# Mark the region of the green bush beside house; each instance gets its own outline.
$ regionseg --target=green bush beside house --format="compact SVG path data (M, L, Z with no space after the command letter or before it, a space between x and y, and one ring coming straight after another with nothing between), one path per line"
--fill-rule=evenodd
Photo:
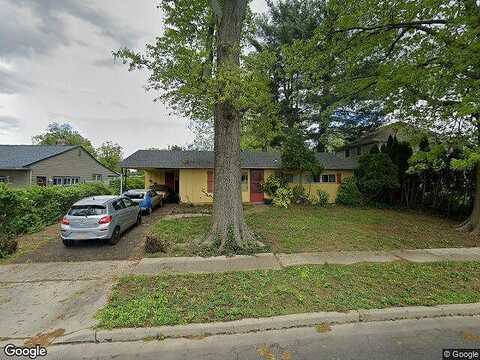
M54 223L60 219L68 210L73 203L85 197L111 194L111 190L102 183L94 183L90 184L82 184L65 187L57 186L43 187L35 186L27 188L16 189L0 183L0 258L5 256L14 251L17 247L12 244L12 237L20 234L36 232L46 226Z

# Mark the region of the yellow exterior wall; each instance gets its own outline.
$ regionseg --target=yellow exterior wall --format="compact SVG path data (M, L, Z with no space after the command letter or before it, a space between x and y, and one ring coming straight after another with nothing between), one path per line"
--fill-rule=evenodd
M312 197L317 197L317 190L323 190L329 194L329 202L333 204L336 200L340 184L336 183L311 183L303 181L303 186L307 194ZM329 174L335 175L339 173L343 174L342 175L342 180L348 177L353 176L353 171L341 170L343 171L325 171L320 175L331 175ZM299 183L289 183L289 186L293 187Z
M145 188L148 188L156 183L160 185L164 185L165 183L165 171L163 170L151 169L144 171L145 184Z
M179 191L180 201L184 203L201 204L208 204L213 202L212 194L207 194L207 173L211 169L179 169ZM317 196L317 190L325 190L329 195L329 201L333 203L336 199L337 193L340 185L336 183L310 183L304 182L303 185L306 192L313 196ZM145 187L147 188L155 183L160 184L165 184L165 170L150 169L145 171ZM242 191L242 201L247 203L250 202L250 170L244 169L241 174L248 173L248 178L246 191ZM353 175L353 171L325 171L321 175L342 173L342 179ZM275 170L271 169L264 169L264 178L266 180L270 176L275 174ZM294 186L298 183L289 183L290 186ZM264 194L265 198L268 198L267 194Z
M179 169L179 191L180 201L184 203L205 204L213 203L213 194L207 194L207 172L213 170L207 169ZM250 202L250 177L249 170L242 170L242 173L248 172L248 179L246 191L242 191L242 202Z
M207 190L207 169L179 169L179 191L180 201L184 203L202 204L209 203L213 203L213 198L206 194Z

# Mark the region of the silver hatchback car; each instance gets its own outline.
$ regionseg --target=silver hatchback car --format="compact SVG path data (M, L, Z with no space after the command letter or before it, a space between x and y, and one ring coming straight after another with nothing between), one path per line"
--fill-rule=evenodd
M132 226L141 224L142 219L140 207L129 199L121 196L96 196L83 199L75 203L61 221L61 237L64 245L68 247L78 240L102 239L113 245L118 242L122 233Z

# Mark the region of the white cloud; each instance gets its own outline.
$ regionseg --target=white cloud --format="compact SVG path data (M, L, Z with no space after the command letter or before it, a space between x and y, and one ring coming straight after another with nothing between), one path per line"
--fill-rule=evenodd
M3 114L8 114L9 120L2 123L3 129L0 133L0 143L31 143L31 137L45 129L50 121L68 121L97 145L107 140L121 143L127 155L140 148L159 147L175 144L182 145L194 139L187 127L187 120L171 114L171 110L159 102L153 103L154 93L146 93L143 88L147 74L140 72L128 72L126 65L113 62L112 52L124 45L141 50L161 32L160 12L156 7L156 0L97 0L0 0L0 101ZM265 11L265 1L255 0L252 4L253 11Z

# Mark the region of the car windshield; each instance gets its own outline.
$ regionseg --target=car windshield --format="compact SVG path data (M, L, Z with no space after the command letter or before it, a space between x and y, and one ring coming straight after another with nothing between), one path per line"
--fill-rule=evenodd
M123 195L131 199L143 199L144 195L144 193L134 192L130 193L126 193Z
M105 206L95 205L81 205L77 206L73 206L70 210L68 214L68 215L73 216L87 216L102 215L106 213L106 208Z

